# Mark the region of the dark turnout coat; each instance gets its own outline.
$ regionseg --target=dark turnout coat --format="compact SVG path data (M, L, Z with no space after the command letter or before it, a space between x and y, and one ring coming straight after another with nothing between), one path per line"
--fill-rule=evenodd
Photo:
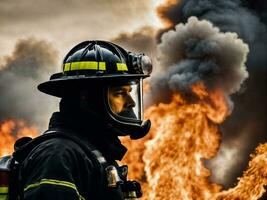
M80 146L80 145L66 138L51 138L41 143L34 148L27 157L22 166L21 172L23 195L25 200L50 200L54 199L61 200L76 200L119 199L120 194L112 195L107 188L107 184L103 178L104 174L100 172L99 167L95 164L95 160L92 160ZM58 112L53 114L50 121L49 130L62 132L62 134L72 134L81 140L91 148L93 147L99 151L106 160L108 165L117 165L115 160L121 160L126 152L126 148L121 144L118 138L108 127L92 117L80 115L72 116Z

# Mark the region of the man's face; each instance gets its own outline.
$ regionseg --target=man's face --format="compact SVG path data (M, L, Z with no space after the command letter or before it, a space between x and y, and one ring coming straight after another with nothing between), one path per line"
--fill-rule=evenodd
M123 86L111 86L108 91L108 97L110 106L112 111L118 115L130 118L136 118L133 109L136 105L131 95L132 88L130 85L127 85Z

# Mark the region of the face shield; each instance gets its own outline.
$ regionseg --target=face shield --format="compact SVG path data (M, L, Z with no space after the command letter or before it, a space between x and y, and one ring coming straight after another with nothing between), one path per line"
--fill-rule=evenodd
M143 120L143 114L142 93L142 79L140 80L136 80L129 82L117 85L111 85L108 87L107 96L109 109L112 115L117 119L121 121L128 122L138 122L142 120Z

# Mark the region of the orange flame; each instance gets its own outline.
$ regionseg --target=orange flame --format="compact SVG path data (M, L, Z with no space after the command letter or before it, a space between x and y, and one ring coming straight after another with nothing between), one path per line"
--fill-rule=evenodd
M28 127L24 121L11 120L7 120L1 123L0 124L0 157L11 154L14 150L13 146L15 142L18 138L26 136L31 137L36 137L38 134L37 128L34 126L30 126Z
M203 164L203 159L210 159L216 155L220 144L221 135L218 127L230 113L230 106L222 91L218 89L211 91L207 91L202 82L192 86L192 90L198 98L198 101L190 102L186 101L180 94L174 94L171 103L167 104L160 104L149 108L146 112L146 117L151 119L152 123L152 128L149 134L144 140L132 142L128 140L124 141L129 150L124 161L130 163L129 168L130 178L137 179L143 182L143 187L145 195L142 199L157 200L189 200L193 199L202 200L219 200L224 199L231 200L238 199L247 200L260 198L264 192L264 185L267 185L267 144L259 146L249 165L248 170L246 171L236 187L226 191L222 191L222 186L209 182L208 178L212 174Z

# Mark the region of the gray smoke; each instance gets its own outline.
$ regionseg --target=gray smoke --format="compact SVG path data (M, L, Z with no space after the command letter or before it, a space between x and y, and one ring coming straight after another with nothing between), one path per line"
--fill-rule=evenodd
M158 12L162 19L170 22L174 25L180 22L186 22L189 17L194 16L198 17L200 19L205 19L211 21L215 26L219 27L222 32L234 32L248 44L250 48L250 52L248 56L248 69L252 67L262 68L266 69L267 58L266 54L267 50L267 31L266 25L267 21L266 13L267 9L267 3L263 0L220 0L182 0L177 2L177 4L173 4L167 7L169 9L159 9Z
M267 46L266 48L267 40L267 30L265 25L260 21L259 17L244 7L242 7L240 0L216 0L218 1L210 0L188 0L184 2L183 11L183 15L186 19L191 16L196 16L200 19L205 19L210 21L224 32L228 31L237 33L239 37L249 44L251 52L249 56L248 68L253 62L254 66L252 67L263 67L266 69L265 63L267 63L267 58L266 54Z
M39 83L47 79L54 70L56 65L57 57L57 53L54 49L51 44L45 41L32 38L18 40L12 55L3 58L4 63L1 63L0 69L0 90L2 98L0 100L0 121L7 119L13 119L24 120L29 123L37 125L39 129L43 128L47 121L47 114L54 109L56 103L51 101L51 98L45 97L48 95L41 94L36 88Z
M138 30L132 33L128 33L124 32L125 33L120 33L117 37L112 39L113 42L117 44L122 46L128 50L135 52L142 52L150 56L154 56L156 53L156 42L155 38L156 30L151 27L143 27Z
M190 86L196 82L203 81L205 85L208 89L221 88L227 96L236 92L240 89L242 83L248 76L245 65L248 47L242 40L238 39L236 33L222 33L209 22L204 20L199 22L197 18L193 17L188 20L188 23L175 25L175 30L171 30L163 34L162 41L158 46L159 54L160 72L151 79L151 85L153 102L162 102L169 101L172 93L175 92L186 93L190 92Z

